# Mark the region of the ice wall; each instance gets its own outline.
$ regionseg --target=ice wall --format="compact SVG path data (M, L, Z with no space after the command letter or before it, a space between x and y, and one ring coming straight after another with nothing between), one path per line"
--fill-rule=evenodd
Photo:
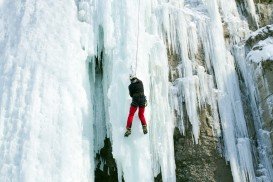
M0 4L0 122L0 181L81 181L91 181L94 177L94 169L91 108L88 73L88 65L85 61L87 54L82 50L80 42L81 35L79 27L81 26L77 18L77 9L74 1L37 0L15 1L3 0Z
M173 1L162 3L158 6L156 14L158 22L163 25L159 29L163 40L168 39L165 42L169 49L179 55L181 59L178 69L180 78L175 81L174 86L171 90L173 96L171 100L172 107L177 111L179 119L178 126L183 134L185 129L183 119L187 116L192 125L195 142L198 143L200 121L198 113L201 109L207 105L211 106L214 123L212 123L215 130L216 136L220 136L220 131L218 117L220 114L222 131L225 147L224 153L226 160L230 162L233 175L234 181L256 181L255 168L256 164L252 160L255 155L252 148L248 134L240 92L239 83L233 55L237 53L234 47L241 46L246 37L249 33L248 25L238 11L235 0L231 2L227 5L225 1L213 1ZM205 64L200 66L200 60L196 59L198 56L198 50L201 46L204 50L205 58ZM262 158L266 158L267 154L259 154L261 158L258 164L265 167L263 168L270 173L271 169ZM257 16L253 7L253 1L246 1L245 4L249 10L253 18ZM262 137L258 137L258 148L264 147ZM224 32L222 21L223 19L227 27ZM270 175L265 175L265 179L270 180ZM219 115L217 111L216 99L218 103ZM255 116L257 110L253 109L253 115ZM256 127L256 132L260 133L259 127ZM182 113L185 106L187 113ZM242 56L239 61L244 61ZM260 122L256 118L254 122ZM228 41L224 40L228 36ZM209 77L214 77L214 81Z
M123 177L125 181L151 181L161 170L163 181L175 181L175 170L172 133L174 127L170 108L168 104L168 64L166 48L163 41L157 35L157 23L152 16L151 2L147 2L141 1L140 6L138 1L122 1L81 1L78 5L81 18L89 24L94 25L93 33L102 38L96 41L98 48L95 52L99 54L103 50L103 58L102 62L103 72L103 77L102 82L105 101L107 136L111 138L113 150L113 155L116 161L119 174L119 181ZM124 138L125 127L131 100L128 93L129 77L132 68L136 72L137 76L143 81L145 88L145 93L148 99L149 105L146 110L146 118L148 122L149 134L143 135L139 119L136 116L132 129L132 135L128 138ZM137 33L139 36L138 61L136 63ZM88 21L87 17L94 17ZM92 44L92 41L85 44ZM139 23L139 31L137 28ZM92 53L92 50L87 51ZM98 150L102 147L97 147Z
M40 181L44 179L48 181L93 181L94 161L93 153L98 153L103 146L105 137L109 137L112 143L113 155L117 165L119 181L152 181L161 172L163 181L176 181L173 139L173 130L176 125L183 135L185 131L185 122L190 121L193 132L193 142L198 143L199 139L200 122L199 113L204 109L209 109L213 119L211 125L217 138L223 136L224 149L223 155L230 163L234 181L256 181L256 164L263 172L263 180L270 180L272 169L267 162L268 156L262 150L257 156L260 160L255 160L248 134L235 64L239 65L244 77L248 78L246 65L241 63L244 58L243 41L249 33L248 25L238 10L235 0L228 2L222 0L80 0L63 2L50 0L46 1L37 0L15 1L0 1L0 105L0 181ZM139 119L135 116L131 134L130 138L124 138L125 126L131 100L128 93L129 75L133 71L143 81L148 102L145 115L148 122L149 135L143 135ZM252 112L255 119L259 149L265 147L259 122L252 79L246 79L246 84L250 94ZM168 76L169 71L167 50L175 53L179 56L178 77L173 83L169 83ZM250 14L257 22L253 0L245 0L244 3ZM174 119L174 110L178 115Z
M266 80L265 72L263 63L266 61L270 61L272 56L272 48L271 44L270 35L271 30L273 30L271 24L254 32L248 37L247 43L247 48L246 52L242 51L244 55L247 51L246 61L240 64L240 68L243 72L244 78L247 82L249 93L251 97L251 105L253 114L255 117L255 127L257 132L258 144L259 150L258 151L260 163L258 172L262 174L257 178L261 181L264 180L268 180L273 178L272 153L272 142L270 138L270 132L267 131L271 130L267 128L267 117L263 116L266 112L263 108L263 94L271 95L267 90L269 85ZM263 83L261 87L260 87L259 83ZM270 101L267 103L265 103L270 105ZM265 88L264 91L260 88ZM249 50L250 47L253 50ZM257 81L261 79L261 82ZM244 70L248 70L247 72Z
M241 19L234 1L227 7L223 1L207 1L144 1L118 1L89 2L95 12L99 7L106 11L96 14L99 21L97 27L101 26L105 35L103 41L104 49L106 53L104 74L107 78L103 80L107 94L108 112L109 121L107 121L108 128L113 144L113 154L118 166L119 174L123 173L125 180L140 180L139 176L143 172L139 167L148 171L154 171L154 177L161 171L164 181L170 181L175 179L172 143L172 132L173 124L171 119L173 108L178 114L178 121L177 125L182 133L185 133L184 119L188 117L193 129L194 141L198 143L200 123L199 111L209 106L214 119L212 125L216 136L221 136L219 117L220 115L225 148L223 155L231 164L234 181L256 181L253 160L253 156L247 129L240 93L239 84L234 62L234 58L231 53L232 44L238 44L249 31L247 23ZM149 138L141 137L139 125L133 125L133 131L139 131L132 134L131 138L124 140L122 137L130 100L123 95L127 95L128 76L131 67L144 82L146 89L145 93L149 99L150 106L146 114L149 122ZM179 77L169 90L167 76L168 70L166 49L173 51L180 56L180 63L178 67ZM221 21L220 8L226 21L231 38L231 42L227 44L224 38L224 29ZM138 38L140 44L137 66L135 61L136 47ZM197 56L202 47L204 51L205 60L198 60ZM145 173L143 180L151 180L152 176ZM152 155L139 155L139 153L151 153ZM142 147L140 150L141 143L151 148ZM169 102L171 103L170 108L165 104ZM238 31L238 25L242 25L240 31ZM137 155L139 161L133 161ZM163 100L169 95L170 100ZM116 105L127 106L121 108ZM140 20L137 18L140 12ZM251 6L252 1L248 1ZM99 41L98 45L103 44ZM133 154L132 150L137 151Z

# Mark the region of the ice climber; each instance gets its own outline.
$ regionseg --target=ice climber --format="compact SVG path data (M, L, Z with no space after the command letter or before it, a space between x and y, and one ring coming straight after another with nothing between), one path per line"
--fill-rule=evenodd
M144 115L145 107L147 104L146 98L144 94L144 89L142 81L135 76L134 75L130 75L130 79L131 83L129 86L129 93L132 98L132 101L131 106L129 112L128 118L127 120L126 131L124 136L127 137L131 134L131 128L134 115L137 109L138 109L138 115L142 124L143 133L146 134L148 134L146 121Z

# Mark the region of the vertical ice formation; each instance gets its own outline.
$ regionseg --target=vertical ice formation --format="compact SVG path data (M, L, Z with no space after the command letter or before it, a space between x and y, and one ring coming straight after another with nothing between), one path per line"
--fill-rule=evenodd
M253 0L244 0L245 6L246 9L253 20L257 27L259 27L258 20L258 15L256 13L256 8Z
M273 170L271 162L271 158L270 155L272 155L272 150L270 146L270 138L266 131L265 132L262 128L262 120L259 107L258 105L259 101L259 97L255 86L254 77L254 73L255 75L254 69L251 64L247 63L249 62L245 60L245 51L243 47L241 46L234 46L234 54L236 62L245 81L245 83L249 97L252 115L253 115L254 125L256 131L258 148L257 153L258 151L258 155L256 158L258 159L257 163L258 167L258 170L260 174L259 178L257 178L257 181L271 181L269 180L273 178Z
M268 136L264 130L262 130L262 124L260 111L258 106L259 100L255 86L255 83L253 79L253 69L250 65L246 59L245 54L244 42L248 37L250 33L248 26L240 17L236 9L235 3L230 2L228 7L222 0L221 7L223 11L223 16L227 25L231 42L229 46L233 55L239 70L242 75L246 89L247 94L249 98L252 115L256 132L257 142L257 150L258 156L255 156L255 153L251 155L254 157L253 164L256 168L259 174L257 181L269 181L273 178L272 173L273 172L270 156L272 154L272 150L268 142L269 140ZM225 9L229 9L232 11L225 11ZM252 1L248 3L253 3ZM254 35L257 33L253 33ZM258 60L258 58L255 59Z
M245 54L245 50L240 46L234 47L235 57L238 64L246 85L250 100L253 118L254 118L254 124L257 136L258 150L258 170L259 176L257 179L260 181L269 181L273 179L272 156L272 148L270 142L270 137L267 131L263 129L264 122L262 116L262 111L259 105L261 102L261 98L258 87L257 82L257 74L260 80L264 78L261 76L263 71L261 65L258 61L266 60L270 60L270 55L271 51L266 52L267 46L271 46L270 42L267 43L268 37L267 39L258 43L258 45L260 48L259 51L254 50L249 53L246 58ZM254 37L260 34L263 35L263 31L267 32L265 27L265 29L260 29L253 33L252 33L250 37ZM265 48L265 52L263 52L263 48ZM260 54L260 50L263 54ZM265 84L266 82L261 81ZM267 87L267 85L264 86Z
M105 137L107 136L106 121L105 111L104 98L104 94L102 82L103 74L102 66L99 66L98 60L91 60L89 73L90 72L95 73L95 76L92 75L89 77L91 85L91 95L92 93L91 101L93 104L93 117L94 137L94 150L97 154L102 147L103 149Z
M79 27L81 26L77 18L77 9L74 1L37 0L15 1L3 0L0 4L0 104L0 181L89 181L94 178L92 126L91 110L88 71L85 52L82 50L80 42L81 35Z
M121 137L127 113L127 108L117 108L116 104L129 105L129 100L121 96L126 94L130 67L135 65L136 37L138 33L137 26L138 2L113 1L110 10L108 4L104 4L107 11L102 17L106 16L101 23L104 33L109 34L103 38L112 39L115 46L103 46L108 55L105 60L108 64L106 69L112 80L103 80L109 84L107 91L109 120L113 145L113 153L118 165L119 174L123 173L126 180L137 180L141 172L136 166L143 165L146 170L153 170L155 176L161 170L164 180L174 180L174 164L172 156L173 151L169 143L172 131L173 122L165 122L166 118L171 118L170 108L162 108L161 104L167 102L162 100L169 90L162 89L168 85L162 76L167 75L167 57L164 47L177 53L181 60L178 67L179 77L171 88L170 99L171 107L177 110L179 120L177 124L182 134L185 128L182 120L187 116L192 125L194 138L198 144L200 122L199 114L204 107L210 106L214 123L212 123L216 136L220 136L220 126L218 117L220 116L224 139L225 147L224 155L231 164L234 181L256 180L252 158L251 147L247 131L237 75L235 70L234 59L230 51L232 44L240 42L240 37L248 33L247 24L241 21L234 1L230 6L224 7L221 1L200 1L191 2L177 1L165 1L141 2L140 15L140 46L137 73L144 82L147 89L146 94L150 100L150 106L147 115L150 122L150 139L137 138L139 133L131 135L134 140L125 140ZM132 148L138 151L139 141L151 147L148 149L143 147L144 153L151 153L151 163L147 163L148 156L142 155L137 162L133 159L136 154L132 154ZM219 9L220 4L232 37L231 45L226 44ZM205 62L200 64L198 54L200 48L204 48ZM237 26L233 18L237 18L237 23L243 26L245 32L236 30ZM164 128L172 128L164 133L164 137L159 135ZM143 180L148 180L152 177L147 175ZM166 165L163 161L170 161L171 163ZM134 125L133 130L140 127ZM237 32L244 32L237 36ZM173 167L167 170L168 165ZM217 102L219 107L219 115L218 113ZM104 43L110 42L104 39ZM115 8L121 9L118 12ZM127 151L126 160L124 157ZM134 168L129 168L135 164Z
M197 10L184 7L184 1L172 1L168 3L163 3L158 6L156 13L159 24L162 24L162 29L159 27L161 37L164 41L167 37L168 46L170 50L176 52L181 58L180 64L178 67L179 76L180 78L175 81L175 86L172 100L179 104L175 108L178 114L179 120L177 125L183 134L185 129L183 122L185 115L183 112L183 103L185 103L188 118L192 125L195 143L198 143L200 123L199 118L199 113L205 105L210 103L215 123L215 130L218 136L220 135L220 130L219 126L216 102L215 98L216 94L212 77L207 74L203 66L198 65L198 60L196 58L200 46L199 42L202 37L199 32L202 27L199 23L203 24L208 17L203 15L202 12L198 12Z
M252 160L253 156L244 115L243 105L241 99L238 79L235 67L233 54L234 52L233 45L241 44L241 42L249 32L247 23L243 21L238 12L235 0L226 5L225 1L208 0L206 1L189 1L177 3L174 1L163 3L158 7L159 20L162 25L161 34L166 36L169 49L176 52L181 57L181 62L178 68L181 77L175 81L175 87L170 88L174 97L171 97L172 108L176 109L180 120L178 126L181 132L185 130L183 122L186 114L193 127L193 134L197 143L198 141L200 123L198 114L203 106L211 105L214 115L214 121L216 121L213 125L219 137L220 132L216 102L216 95L217 98L225 146L224 155L229 162L230 160L234 181L255 181L256 179L254 168L255 165ZM205 58L205 66L198 66L197 51L201 44L204 50ZM227 26L228 33L224 31L221 18L223 18ZM209 78L214 76L217 90L214 89L213 79L204 79L204 75ZM224 35L229 37L230 42L225 42ZM187 114L183 113L183 108L185 104ZM253 1L247 1L246 4L253 5ZM221 7L222 17L220 15L220 9ZM263 164L262 160L259 164ZM255 10L252 13L254 16Z
M150 148L152 156L153 168L154 174L155 176L159 173L161 168L162 174L162 179L165 181L175 181L175 165L173 147L173 128L174 128L172 112L171 112L168 99L169 94L168 71L168 63L166 49L162 41L154 40L155 42L152 48L149 60L150 84L150 102L151 108L150 131ZM158 90L162 91L160 95L158 95Z
M105 0L81 1L77 3L79 11L78 13L79 19L89 25L82 28L96 38L82 41L90 56L91 90L93 102L101 101L100 97L104 99L104 106L99 104L95 103L94 108L94 124L95 144L94 148L95 152L99 151L103 145L103 140L106 135L112 140L113 155L117 164L119 175L120 182L123 176L125 181L153 181L154 176L161 172L164 181L175 181L175 169L173 147L173 127L172 113L168 103L168 88L169 84L168 79L168 63L166 49L164 42L160 38L157 31L158 25L152 12L152 3L141 0L140 7L138 7L138 1L134 1L116 0L112 1ZM132 129L132 135L128 138L123 137L128 112L131 100L128 93L128 89L129 81L128 77L131 67L136 71L138 77L143 81L145 88L145 93L148 99L149 105L146 110L149 131L149 135L143 135L140 122L136 116ZM137 35L139 33L139 58L136 65L136 55ZM96 73L97 64L101 64L102 70L101 76ZM100 112L105 111L105 116L101 117L101 113L97 115L97 111ZM138 22L138 12L140 17L139 22L140 28L138 33ZM100 82L102 85L95 85ZM108 130L105 135L105 128Z
M220 96L218 99L219 110L220 114L223 132L225 147L226 148L225 155L230 162L234 181L245 181L248 179L255 180L255 175L253 167L252 158L243 158L240 156L247 156L246 153L241 154L241 152L249 152L250 154L251 149L249 143L248 135L247 131L246 122L244 116L237 75L235 70L233 58L225 47L224 34L218 7L217 1L207 1L208 11L211 18L211 35L212 48L209 54L211 54L211 59L215 74L216 82L218 88L221 92ZM240 150L242 144L246 151ZM248 164L248 167L243 167L245 163ZM239 143L239 139L241 142Z
M1 106L0 115L0 180L15 181L22 179L26 181L40 181L44 179L54 181L92 181L94 177L93 152L98 152L103 146L104 137L109 137L113 145L113 155L116 161L120 182L123 176L125 181L150 181L161 172L163 181L176 181L173 145L173 128L176 123L182 134L185 132L184 119L187 118L192 125L194 142L198 143L200 124L199 113L208 106L213 118L212 124L216 136L223 135L225 147L224 156L230 162L234 181L256 181L250 142L245 121L238 80L234 63L236 61L247 80L246 84L250 92L252 111L257 119L255 125L258 134L258 146L262 149L266 146L265 135L260 126L252 83L248 74L246 65L240 63L244 53L238 48L242 40L249 32L247 23L241 20L234 0L227 3L223 0L140 0L140 7L136 0L79 0L66 2L31 0L22 2L5 0L0 3L0 26L3 31L0 35L0 102ZM143 135L139 119L135 117L131 136L125 139L123 135L130 103L128 92L128 76L132 67L136 71L137 75L143 82L149 106L145 109L148 123L149 135ZM172 86L168 80L168 62L167 49L179 55L180 61L178 67L179 77ZM258 164L265 174L264 180L268 180L272 174L267 154L261 150ZM253 0L245 0L251 15L256 18ZM139 58L136 63L137 36L139 32ZM174 123L173 110L178 114L178 122ZM227 26L228 32L224 32L221 17ZM230 36L230 42L225 41L224 36ZM205 61L200 59L200 54L204 54Z
M86 60L89 64L89 74L91 97L91 103L93 103L92 112L94 134L94 152L97 154L104 145L104 140L106 136L110 137L107 133L107 129L106 120L107 114L105 111L107 106L105 103L103 79L104 75L103 62L102 62L104 54L104 33L101 27L99 27L100 23L100 16L97 15L93 5L88 1L76 1L78 9L78 19L82 22L81 27L82 36L81 37L81 45L84 50L89 54Z

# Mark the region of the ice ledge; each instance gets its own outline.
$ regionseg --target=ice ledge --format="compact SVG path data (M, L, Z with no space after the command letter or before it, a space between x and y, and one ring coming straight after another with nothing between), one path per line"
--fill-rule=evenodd
M260 41L263 40L267 39L268 37L272 37L273 35L273 23L272 25L268 25L264 27L259 29L251 34L248 38L246 42L247 47L251 48L250 49L256 44Z
M259 63L265 61L273 61L273 37L268 37L267 39L260 41L255 45L254 45L252 49L247 55L247 60L255 63Z

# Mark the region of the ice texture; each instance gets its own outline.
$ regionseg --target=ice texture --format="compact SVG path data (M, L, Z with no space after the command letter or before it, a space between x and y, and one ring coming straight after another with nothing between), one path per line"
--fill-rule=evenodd
M253 50L249 52L247 56L247 58L249 61L257 63L265 61L273 61L273 37L270 37L264 40L259 41L252 49Z
M93 145L92 124L90 94L90 88L88 76L88 65L86 61L86 53L82 50L80 42L81 35L80 24L77 18L77 8L73 0L64 2L51 0L45 1L36 0L20 1L7 1L0 2L0 25L1 29L0 38L0 181L88 181L94 178L94 166Z
M193 141L196 145L199 141L200 129L200 112L207 108L210 112L211 118L210 123L215 137L223 137L224 146L222 154L230 164L234 181L271 181L273 174L270 159L269 137L267 132L261 129L261 122L257 104L257 97L252 76L245 61L243 40L251 33L247 23L237 10L236 1L232 0L228 3L222 0L69 0L64 2L51 0L33 0L20 1L1 0L0 5L0 164L0 181L94 181L95 162L94 157L104 145L105 136L111 139L112 153L117 166L119 182L123 180L131 182L152 181L160 172L164 182L176 181L173 133L174 127L178 127L181 134L185 134L185 123L189 121L192 127ZM148 135L143 135L140 122L136 114L132 128L132 133L129 138L124 138L125 126L131 100L128 93L129 75L132 71L143 81L148 102L145 113L148 124ZM238 66L244 78L251 102L252 113L255 123L259 153L255 157L247 129L238 77L235 66ZM169 81L168 51L178 55L177 77L172 84ZM253 19L258 23L253 0L245 0L244 3ZM273 49L264 44L262 52ZM254 51L253 56L261 58ZM205 60L200 59L202 53ZM257 172L262 175L256 177Z

